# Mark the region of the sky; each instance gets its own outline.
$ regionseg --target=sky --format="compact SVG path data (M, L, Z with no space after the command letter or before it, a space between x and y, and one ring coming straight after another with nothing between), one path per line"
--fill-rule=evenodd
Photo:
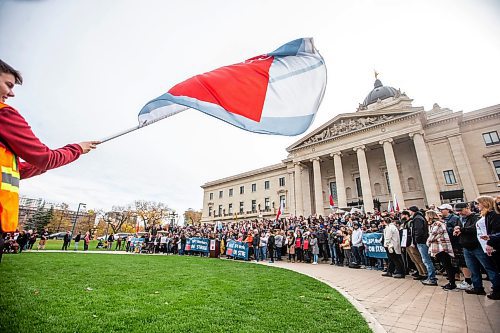
M0 58L22 72L25 84L15 87L16 97L6 102L21 112L39 138L52 149L71 143L101 139L136 125L138 112L146 102L162 94L174 85L192 76L272 51L286 42L303 37L312 37L328 68L328 84L323 102L313 123L305 135L341 113L353 112L373 87L375 68L383 84L399 88L414 100L413 105L431 109L434 103L453 110L466 112L500 103L498 84L500 77L500 2L484 0L425 0L333 1L257 0L251 1L127 0L113 1L91 0L0 0ZM57 203L66 202L75 211L79 203L86 203L87 208L109 210L113 206L130 204L137 200L161 201L178 212L203 208L203 183L281 162L287 155L286 148L300 138L262 135L246 132L195 110L190 110L103 144L74 163L21 182L21 195Z

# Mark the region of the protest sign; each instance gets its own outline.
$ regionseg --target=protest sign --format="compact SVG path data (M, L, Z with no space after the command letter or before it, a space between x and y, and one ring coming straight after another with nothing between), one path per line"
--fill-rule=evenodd
M382 233L364 233L362 237L363 237L363 242L365 245L365 253L367 257L386 259L387 258L387 254L384 247L382 243L383 235Z

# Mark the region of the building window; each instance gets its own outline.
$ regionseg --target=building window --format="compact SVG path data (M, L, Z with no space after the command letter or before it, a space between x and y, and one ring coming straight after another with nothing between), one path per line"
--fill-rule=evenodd
M223 196L223 191L221 191L223 190L219 191L219 198L222 198Z
M500 143L500 141L499 136L497 131L491 131L493 132L484 133L482 134L485 142L486 146L492 145Z
M231 189L233 188L229 189L229 197L232 197L233 195L233 189Z
M381 191L381 187L380 183L375 183L374 186L375 195L380 196L382 194Z
M330 193L332 196L335 202L336 200L337 202L337 187L336 182L330 182Z
M279 186L281 187L285 186L285 177L280 177L279 180Z
M390 182L388 174L388 172L385 172L386 183L387 185L388 193L391 194L391 189Z
M233 205L231 202L228 206L228 214L230 214L230 216L233 212Z
M257 211L256 206L256 200L252 200L251 204L252 212L255 213Z
M407 180L408 186L408 190L411 191L416 191L417 187L416 189L416 182L414 178L413 177L409 177Z
M209 218L212 214L212 206L207 207L209 208L209 213L208 211Z
M265 190L268 190L270 187L270 182L269 181L265 181L264 184Z
M270 211L270 198L265 198L265 211Z
M256 192L256 184L255 183L251 185L252 192Z
M240 214L243 214L244 212L244 202L240 202L239 205L239 210Z
M244 194L244 186L240 186L240 194Z
M444 174L446 184L456 184L456 179L453 170L447 170L443 172Z
M222 214L222 205L219 205L218 208L218 216L221 216Z
M353 198L352 197L352 189L350 187L346 187L346 197L349 199Z
M280 207L286 207L286 199L285 195L280 195Z
M360 177L358 177L355 179L356 183L357 193L358 197L362 197L363 193L362 194L362 189Z
M500 180L500 160L497 160L493 161L494 166L498 180Z
M213 193L210 193L209 196L209 200L213 200Z

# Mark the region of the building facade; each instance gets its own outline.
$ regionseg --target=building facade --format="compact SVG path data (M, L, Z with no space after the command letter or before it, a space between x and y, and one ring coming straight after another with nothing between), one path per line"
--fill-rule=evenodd
M358 107L356 112L340 114L287 148L288 157L278 164L206 183L202 187L204 191L202 222L212 222L239 219L272 218L283 200L285 204L285 214L299 216L330 214L329 198L331 194L337 207L344 208L362 206L366 212L373 212L375 208L384 210L390 201L397 200L399 207L438 205L445 202L472 201L480 195L500 195L500 104L465 113L453 111L435 104L431 110L413 106L410 98L399 90L382 84L377 78L373 89Z

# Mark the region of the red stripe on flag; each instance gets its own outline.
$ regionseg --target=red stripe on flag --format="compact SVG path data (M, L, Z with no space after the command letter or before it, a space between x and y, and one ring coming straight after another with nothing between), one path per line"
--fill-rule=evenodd
M217 69L203 74L197 75L185 81L178 84L170 89L169 93L176 96L184 96L219 105L229 112L234 113L255 121L260 122L269 79L269 69L275 57L263 55L246 60L245 62L223 67Z

